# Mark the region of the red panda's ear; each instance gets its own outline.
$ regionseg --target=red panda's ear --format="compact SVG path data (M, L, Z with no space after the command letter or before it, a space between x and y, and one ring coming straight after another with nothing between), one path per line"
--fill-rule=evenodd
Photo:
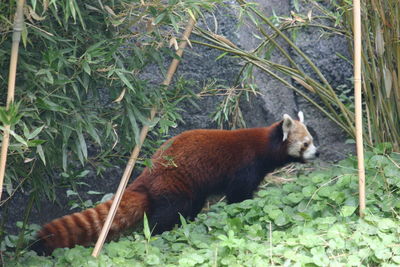
M294 125L294 123L292 119L288 114L284 114L283 117L282 132L283 130L283 140L281 141L285 141L288 137L288 135L290 131Z
M302 123L304 123L304 115L302 111L299 111L298 114L299 121Z

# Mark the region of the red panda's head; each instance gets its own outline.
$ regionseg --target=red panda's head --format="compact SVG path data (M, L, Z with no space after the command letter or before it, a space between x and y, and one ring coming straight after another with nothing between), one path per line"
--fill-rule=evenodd
M313 143L313 138L304 124L304 116L301 110L298 114L299 120L293 120L289 115L285 114L283 117L282 129L283 131L283 142L287 142L287 152L289 156L296 158L302 161L310 160L316 158L319 154L316 148Z

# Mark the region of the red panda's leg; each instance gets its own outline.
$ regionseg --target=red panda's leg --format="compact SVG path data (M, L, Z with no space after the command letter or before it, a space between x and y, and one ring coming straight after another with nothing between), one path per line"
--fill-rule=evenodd
M259 171L255 164L254 164L242 169L235 174L230 180L230 182L225 192L229 204L230 203L235 203L240 202L247 199L251 199L253 196L253 192L257 189L263 178L264 174Z
M247 199L251 199L253 196L254 189L253 191L245 190L246 191L240 190L238 189L240 188L231 188L231 190L226 193L227 200L229 204L241 202Z
M203 208L206 201L206 196L198 196L192 203L191 215L190 213L189 218L190 220L194 220L198 214Z
M160 196L152 200L152 207L150 211L149 219L149 223L151 228L154 234L159 234L165 231L168 231L174 228L174 226L180 224L180 214L185 218L191 219L195 217L201 209L204 203L204 201L190 199L190 198L177 195L170 195L168 196Z

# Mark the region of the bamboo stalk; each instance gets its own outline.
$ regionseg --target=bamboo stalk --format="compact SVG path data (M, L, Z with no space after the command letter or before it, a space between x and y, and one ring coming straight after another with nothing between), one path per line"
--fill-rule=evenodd
M365 179L364 158L362 128L362 106L361 83L361 53L362 49L361 36L361 19L360 0L354 0L353 3L354 36L354 75L355 113L356 135L357 156L358 160L359 189L359 212L361 218L365 215Z
M93 257L97 257L99 255L100 251L103 246L107 236L121 200L124 191L128 182L130 176L134 167L142 145L146 137L149 130L149 125L144 125L140 133L140 141L135 147L132 152L128 162L116 193L113 202L102 229L93 251L92 254ZM191 17L186 27L177 51L176 50L176 55L180 58L182 57L184 49L187 46L189 37L193 29L195 22L196 21ZM175 58L171 61L166 77L162 84L168 87L171 82L173 76L179 64L180 60ZM152 121L154 118L157 111L156 106L151 109L149 120Z
M14 21L12 40L12 44L11 53L9 73L8 84L7 100L6 105L6 110L9 110L10 106L14 101L15 90L16 72L18 57L19 43L20 43L22 28L23 30L23 9L25 0L18 0L16 10ZM10 130L11 126L7 124L4 127L3 141L2 143L0 159L0 201L2 195L4 178L5 174L7 155L9 143L10 135Z

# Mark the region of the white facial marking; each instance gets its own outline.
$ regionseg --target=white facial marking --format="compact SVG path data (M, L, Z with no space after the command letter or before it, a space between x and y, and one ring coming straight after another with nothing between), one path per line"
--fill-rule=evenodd
M297 141L293 143L290 143L288 149L288 153L289 155L297 158L301 156L300 154L302 145L302 142L298 141Z
M302 123L304 123L304 115L302 111L299 111L298 114L299 121Z
M316 156L317 149L312 143L303 153L303 158L307 160L308 159L314 159Z

